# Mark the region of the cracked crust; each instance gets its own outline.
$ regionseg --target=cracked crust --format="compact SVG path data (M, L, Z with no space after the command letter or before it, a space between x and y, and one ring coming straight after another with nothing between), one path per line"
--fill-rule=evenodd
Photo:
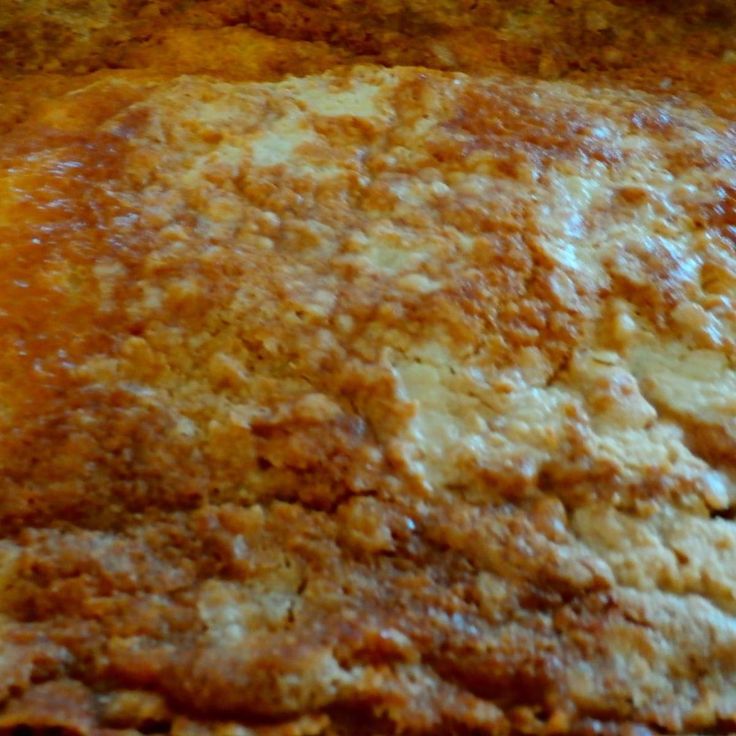
M108 729L171 730L175 734L511 733L679 733L736 728L736 527L733 522L735 393L734 124L714 113L638 93L498 76L483 79L426 70L357 68L275 83L230 83L195 77L171 81L104 75L39 110L0 142L1 324L1 559L0 729L26 726L86 734Z

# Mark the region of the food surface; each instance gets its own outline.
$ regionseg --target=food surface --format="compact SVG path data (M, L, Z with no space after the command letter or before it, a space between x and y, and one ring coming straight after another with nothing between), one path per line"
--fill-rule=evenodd
M728 4L533 3L96 3L26 2L0 13L0 282L0 732L202 736L389 736L395 734L675 734L736 732L736 80ZM625 58L622 37L668 27ZM701 34L673 58L686 22ZM609 39L594 57L596 33Z

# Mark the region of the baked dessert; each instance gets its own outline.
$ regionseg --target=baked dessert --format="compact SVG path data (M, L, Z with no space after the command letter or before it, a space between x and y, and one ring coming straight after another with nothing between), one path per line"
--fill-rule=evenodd
M466 27L478 11L490 28L510 11L502 4L446 11L460 20L443 32L435 3L411 9L411 19L375 25L404 39L393 51L319 29L298 3L299 32L249 5L171 5L157 30L140 34L141 7L95 5L125 37L115 52L124 69L112 69L108 36L87 35L75 52L85 69L7 70L0 156L0 399L0 731L26 732L316 736L320 734L571 734L726 733L736 730L736 238L736 126L731 103L728 10L696 9L714 41L681 60L682 77L663 77L655 59L583 69L520 68L500 59L468 64L504 40ZM684 21L676 11L605 2L602 11ZM323 7L348 28L364 15L358 5ZM444 67L469 38L462 74ZM42 40L32 59L47 58ZM535 5L553 17L559 6Z

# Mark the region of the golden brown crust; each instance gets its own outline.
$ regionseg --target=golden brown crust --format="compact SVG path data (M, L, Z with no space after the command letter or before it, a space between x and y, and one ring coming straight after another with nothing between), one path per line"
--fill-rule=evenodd
M735 131L723 119L626 92L587 93L576 86L367 68L273 84L229 84L191 78L172 83L103 79L68 95L6 137L3 146L3 405L3 485L0 518L7 541L4 597L7 719L52 696L28 684L70 678L98 691L90 708L98 726L137 727L104 692L120 688L162 695L162 717L279 718L315 712L318 734L336 707L372 712L389 731L584 729L586 719L630 721L671 731L712 727L731 718L735 634L732 521L708 519L732 504L733 313L722 309L732 291L730 154ZM723 450L709 453L689 439L688 421L721 433ZM619 527L650 557L646 565L619 546ZM715 284L702 278L710 263L720 276Z
M654 92L687 89L733 100L730 78L736 58L733 5L725 0L705 0L696 3L673 0L512 0L431 0L286 0L102 0L36 0L14 1L0 8L0 66L6 73L35 71L83 73L102 68L136 68L147 66L168 72L213 73L226 78L250 78L261 57L281 56L272 72L305 74L305 54L315 58L316 67L325 56L319 42L330 43L337 64L346 57L390 64L411 64L478 74L503 69L547 78L595 76L625 78L628 85L652 87ZM299 40L308 45L282 44L283 51L274 53L266 39L255 40L257 30L275 38Z
M332 4L310 14L302 4L172 3L167 21L141 32L146 4L84 4L72 21L97 29L68 51L80 73L28 73L0 81L7 105L0 113L0 589L0 732L23 728L85 735L171 732L173 736L298 736L377 734L621 734L727 732L736 729L736 308L736 131L725 12L636 3L491 5L405 3L397 16L384 3ZM678 57L664 30L625 63L592 53L602 34L620 49L665 17L689 24L710 41ZM465 69L475 76L418 68L353 65L362 57ZM557 62L578 55L582 69L548 65L538 39L555 37ZM98 17L106 6L111 29L128 35L111 51ZM37 30L29 65L55 51ZM372 46L354 35L375 9ZM243 21L301 40L281 40L242 25ZM509 24L514 10L525 20L517 37ZM535 81L519 72L573 81Z

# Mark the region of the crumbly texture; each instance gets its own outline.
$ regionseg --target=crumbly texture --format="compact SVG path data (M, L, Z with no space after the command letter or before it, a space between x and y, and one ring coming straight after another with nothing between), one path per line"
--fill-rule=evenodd
M102 736L170 733L174 736L392 736L396 734L689 734L736 732L736 114L727 4L556 3L334 3L314 9L314 3L76 3L12 3L0 19L9 71L0 89L0 476L0 731ZM94 29L66 47L77 68L38 71L57 48L31 23L25 53L2 17L28 18L33 8L44 21ZM574 37L581 21L592 34L640 33L665 19L672 33L648 39L662 51L584 62L594 40ZM540 38L566 39L553 64L520 50L509 19L516 13L529 49ZM675 56L676 32L687 21L709 40ZM353 32L376 26L372 48ZM578 69L562 64L578 50ZM142 17L160 18L143 33Z

